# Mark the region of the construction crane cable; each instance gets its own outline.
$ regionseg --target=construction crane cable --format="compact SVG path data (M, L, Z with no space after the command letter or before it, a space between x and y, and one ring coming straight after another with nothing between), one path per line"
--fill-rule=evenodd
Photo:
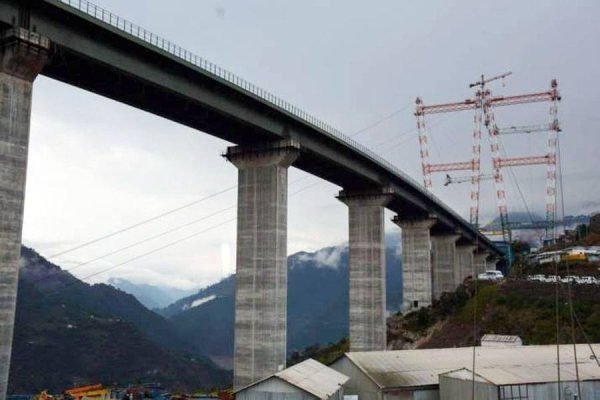
M594 349L582 325L578 317L576 312L574 312L573 315L578 326L591 352L594 359L599 367L600 367L600 360L596 354Z
M535 226L535 222L526 201L515 174L512 168L509 167L508 169L511 177L522 201L528 216L533 226ZM499 137L500 149L502 153L503 157L507 157L506 151ZM536 232L539 238L541 238L541 232L536 228Z
M579 372L577 350L575 333L572 288L571 289L572 282L568 281L567 284L567 291L569 308L570 312L571 332L574 356L576 377L578 390L579 399L583 400ZM564 191L561 154L561 149L559 136L557 134L557 154L558 174L560 190L561 208L561 219L565 221L565 212ZM567 276L568 278L570 275L570 261L567 259L565 264Z

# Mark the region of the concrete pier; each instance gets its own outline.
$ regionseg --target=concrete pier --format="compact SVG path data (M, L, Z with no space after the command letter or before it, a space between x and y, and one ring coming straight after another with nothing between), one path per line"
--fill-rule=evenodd
M384 208L393 198L393 192L386 190L358 193L342 191L337 198L349 207L349 329L350 351L380 351L386 349L386 287L385 241L384 222Z
M19 263L22 229L31 110L32 84L46 62L50 49L48 40L23 29L15 28L0 33L0 221L0 399L6 398L15 314L18 283Z
M463 283L463 282L468 276L474 277L474 258L473 254L477 247L472 245L456 245L456 252L457 256L456 258L457 262L456 269L456 275L455 277L457 286Z
M288 168L298 156L300 147L296 141L281 141L257 148L229 147L225 157L238 168L238 208L236 278L237 282L235 320L234 363L234 389L239 389L286 368L287 318L287 212Z
M431 236L432 250L433 290L433 297L438 300L443 292L454 292L458 285L456 281L456 242L461 236L457 234L447 235Z
M433 292L432 283L431 250L430 229L436 222L436 218L430 218L415 220L402 219L397 216L392 221L402 229L401 235L402 239L403 298L403 312L406 312L431 305Z
M478 273L479 274L484 272L488 269L487 265L487 261L486 261L489 256L489 252L482 252L480 253L476 253L474 256L474 260L475 274L474 278L476 278Z

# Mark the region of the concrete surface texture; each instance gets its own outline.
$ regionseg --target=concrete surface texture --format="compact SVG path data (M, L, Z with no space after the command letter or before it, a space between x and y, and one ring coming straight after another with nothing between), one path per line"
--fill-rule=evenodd
M48 54L48 49L28 43L26 38L21 38L12 30L0 34L0 224L0 399L6 398L15 314L23 217L32 94L32 83L42 68Z
M457 286L455 269L457 264L456 259L456 243L461 235L456 234L454 235L448 235L432 236L431 241L432 245L433 297L437 299L445 292L454 292Z
M287 225L288 168L298 156L299 147L295 142L283 141L258 149L252 149L236 147L229 148L226 156L238 169L238 210L236 276L237 284L235 318L234 367L234 388L237 390L284 369L286 362L287 316Z
M456 260L457 262L455 271L456 273L455 277L457 286L461 284L468 276L473 276L474 272L474 259L473 254L477 247L472 245L456 245Z
M482 273L489 269L486 261L489 256L489 253L485 252L481 252L483 253L478 253L474 255L474 259L475 275Z
M386 279L385 241L384 222L384 206L394 199L392 195L383 191L379 193L353 193L341 192L338 198L348 206L349 210L349 329L350 351L370 351L386 349L386 311L385 307L386 293L385 283Z
M403 312L407 312L411 310L429 306L432 304L432 297L433 293L432 282L431 251L430 228L436 223L436 219L432 218L417 220L406 220L396 217L392 220L402 229L401 235L402 247L403 291Z

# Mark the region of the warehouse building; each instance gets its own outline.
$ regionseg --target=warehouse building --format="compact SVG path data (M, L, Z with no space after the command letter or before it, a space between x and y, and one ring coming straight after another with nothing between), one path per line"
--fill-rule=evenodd
M593 400L600 399L600 379L599 374L600 366L593 363L585 363L579 366L579 376L582 393L578 396L578 385L573 362L568 364L561 364L561 380L560 389L557 380L557 370L556 365L538 365L534 368L527 366L510 366L478 368L475 377L476 385L475 394L475 400L532 400L555 399L559 398L558 391L562 392L560 398L565 400L588 399ZM440 375L439 383L441 400L472 399L473 372L468 368Z
M237 391L235 395L236 400L343 400L344 394L344 384L348 381L348 377L312 359L308 359L302 362Z
M347 353L329 366L350 378L344 386L345 395L358 395L359 400L418 400L469 399L471 391L466 397L441 397L440 376L444 376L450 382L444 386L467 391L467 383L472 385L472 381L468 381L468 370L473 368L473 347L456 348L363 352ZM502 380L496 378L493 373L518 371L519 375L514 381L516 385L524 385L535 394L539 384L544 384L549 391L552 384L556 387L557 372L556 363L557 350L555 345L538 346L476 347L476 387L484 393L498 394L499 387L513 386L510 379ZM586 387L597 388L600 381L600 369L594 356L588 345L577 345L578 364L580 371L586 371L581 377L585 380ZM562 390L573 392L574 356L573 345L560 345L561 370L565 384ZM475 397L479 399L537 399L546 397ZM594 353L600 355L600 344L593 344ZM600 397L583 397L587 399L595 399Z

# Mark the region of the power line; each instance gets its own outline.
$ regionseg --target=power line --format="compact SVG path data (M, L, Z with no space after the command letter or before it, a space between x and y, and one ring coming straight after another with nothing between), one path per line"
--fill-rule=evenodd
M201 234L212 230L234 221L238 219L235 217L212 226L205 229L169 243L134 257L102 270L86 276L82 278L66 284L57 290L47 293L46 296L49 296L69 286L73 285L114 269L139 259L170 247L193 238ZM318 185L322 183L322 181L318 181L289 195L294 195ZM48 276L32 283L32 285L42 280L53 277L68 271L69 270L61 270L59 273ZM122 249L111 253L114 254L123 250L130 248L147 241L152 240L149 237L148 239ZM109 255L104 255L86 263L90 263L99 260ZM205 219L228 209L224 209L203 218ZM161 233L152 238L154 238L162 235ZM230 209L235 207L235 206L227 208ZM178 229L177 227L172 230Z
M235 185L197 200L167 211L155 216L117 230L105 235L60 252L48 257L49 260L88 246L117 235L126 232L174 213L193 206L210 199L213 198L237 188L237 185Z
M48 257L49 260L72 252L107 239L120 234L131 230L188 208L237 188L237 184L223 190L194 201L175 208L125 227L75 246L52 255ZM399 109L350 135L352 137L359 135L392 118L404 111L411 105L409 103L400 109ZM309 177L308 175L290 183L293 184Z
M225 193L236 188L236 185L219 192L217 192L203 198L168 211L113 232L56 254L48 258L55 258L98 242L148 223L192 206L201 202ZM103 259L107 257L135 247L199 222L226 211L235 208L235 204L198 219L160 233L92 259L78 264L71 268L61 270L60 273L67 272ZM83 278L81 280L85 280L104 272L138 259L142 257L171 246L196 236L199 234L215 228L224 224L222 223L172 243L126 261L110 268ZM352 135L355 136L372 128L393 117L408 108L410 104L379 120L367 127L360 130ZM289 195L292 196L323 183L323 181L319 181L296 191ZM59 274L53 274L40 279L29 284L33 285L43 280L48 279ZM309 174L290 183L294 184L310 177ZM236 220L236 218L224 222L230 222ZM439 120L438 124L444 122Z
M395 111L379 120L364 128L357 131L350 135L350 137L355 137L369 130L394 117L404 111L409 107L410 107L412 103L409 103L400 109Z

